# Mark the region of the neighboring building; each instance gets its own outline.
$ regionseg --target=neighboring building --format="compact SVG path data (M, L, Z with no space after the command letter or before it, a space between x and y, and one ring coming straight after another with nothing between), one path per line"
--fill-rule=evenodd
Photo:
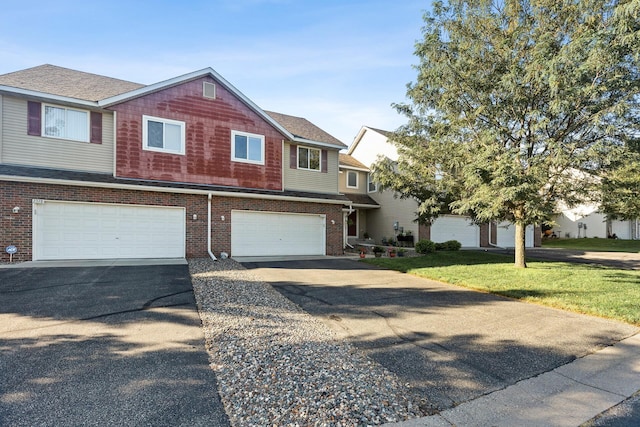
M357 211L358 227L347 234L353 240L362 238L364 231L377 242L391 238L411 239L407 234L413 236L414 243L421 239L428 239L438 243L450 240L457 240L465 247L513 247L515 239L515 227L508 223L475 225L468 217L456 215L441 215L429 226L416 223L418 203L412 199L401 199L391 191L382 191L369 179L369 167L377 160L378 156L384 156L394 160L398 160L398 154L395 146L389 142L390 132L363 125L345 155L340 155L340 167L342 174L340 188L348 198L353 196L349 193L363 193L365 189L369 196L379 207L364 206ZM526 247L532 247L540 244L540 232L536 233L533 226L528 226L526 234ZM356 188L346 185L350 175L353 184L353 171L358 172L358 183L362 182L365 184ZM360 165L354 168L354 161Z
M265 112L212 69L204 69L148 86L50 65L44 65L0 76L0 246L17 245L16 260L93 259L102 258L166 258L199 257L226 252L233 256L342 254L343 247L343 209L352 203L339 192L338 152L347 146L303 118Z
M552 228L552 232L559 238L576 238L589 237L606 238L614 236L620 239L640 239L640 221L614 220L608 220L605 214L598 212L599 205L594 204L584 204L572 208L568 208L564 206L560 205L560 211L556 216L554 220L555 224Z
M369 237L368 229L376 226L368 223L369 211L380 209L380 205L368 194L372 191L369 179L369 169L363 164L351 156L340 153L339 158L339 191L345 195L351 201L351 205L344 212L344 240L345 244Z

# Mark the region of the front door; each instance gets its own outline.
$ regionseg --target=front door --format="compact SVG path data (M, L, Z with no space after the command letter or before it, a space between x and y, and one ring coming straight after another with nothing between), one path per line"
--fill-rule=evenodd
M358 228L357 224L358 212L359 211L355 210L349 214L347 219L348 223L348 236L351 237L358 237Z

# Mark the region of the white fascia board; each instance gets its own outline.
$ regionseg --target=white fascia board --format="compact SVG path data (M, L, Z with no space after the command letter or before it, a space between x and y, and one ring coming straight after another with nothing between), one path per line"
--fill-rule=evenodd
M351 145L350 145L346 154L351 155L352 153L355 149L364 135L364 134L369 128L363 125L354 139Z
M354 208L365 208L374 209L378 209L382 206L378 205L362 204L357 204L353 203L351 206Z
M367 172L367 173L370 172L370 169L366 168L360 168L349 166L343 165L339 165L339 168L342 169L346 169L358 171Z
M24 97L36 98L49 101L53 103L71 104L86 107L90 107L95 109L100 107L98 102L50 94L42 92L0 85L0 93L12 94Z
M0 175L0 181L20 182L42 184L65 185L80 187L105 188L124 190L145 191L167 193L206 195L225 197L232 197L250 199L289 201L343 205L349 201L321 199L310 197L303 197L279 195L270 195L250 193L242 193L178 188L123 184L93 182L89 181L81 181L47 178L24 177L9 175Z
M105 107L113 105L163 89L206 76L210 76L215 80L222 84L225 88L231 92L250 108L290 140L294 136L268 115L258 106L235 87L214 70L211 67L207 68L176 77L147 86L112 97L101 100L98 104Z
M308 145L317 146L334 149L339 150L345 149L344 145L340 145L329 143L311 140L299 137L293 137L292 135L291 141L300 144Z

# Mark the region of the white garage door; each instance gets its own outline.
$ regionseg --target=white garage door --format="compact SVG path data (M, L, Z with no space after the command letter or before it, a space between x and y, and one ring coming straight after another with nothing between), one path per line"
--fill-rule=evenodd
M34 260L139 258L181 258L185 256L185 208L92 203L83 203L50 201L38 202L34 201Z
M460 242L463 247L480 247L479 232L479 227L475 225L466 217L454 216L441 216L434 221L431 226L431 240L435 242L442 242L450 240L456 240Z
M631 221L611 220L611 232L616 235L619 239L632 239Z
M268 256L291 255L325 255L326 215L310 214L298 214L245 211L232 211L231 256Z
M507 222L503 222L498 224L496 231L496 246L504 248L511 248L515 247L515 225L511 223ZM533 225L526 226L525 237L525 247L534 247L534 229Z

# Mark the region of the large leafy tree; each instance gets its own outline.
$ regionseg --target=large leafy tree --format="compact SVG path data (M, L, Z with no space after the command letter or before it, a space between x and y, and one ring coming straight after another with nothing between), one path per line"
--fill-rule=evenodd
M478 222L505 220L515 223L516 266L525 267L525 225L550 220L559 199L568 205L599 198L600 173L615 164L625 150L625 142L638 126L638 114L640 33L638 26L639 0L452 0L447 3L435 2L431 13L425 14L424 37L416 46L418 80L408 86L408 102L394 106L408 118L408 123L396 131L392 139L399 152L398 160L380 159L374 166L374 176L383 186L419 201L419 220L429 221L445 210L470 215Z
M640 218L640 144L634 143L630 143L629 148L619 160L614 168L603 175L602 201L601 210L606 213L609 219L613 219L634 220Z

